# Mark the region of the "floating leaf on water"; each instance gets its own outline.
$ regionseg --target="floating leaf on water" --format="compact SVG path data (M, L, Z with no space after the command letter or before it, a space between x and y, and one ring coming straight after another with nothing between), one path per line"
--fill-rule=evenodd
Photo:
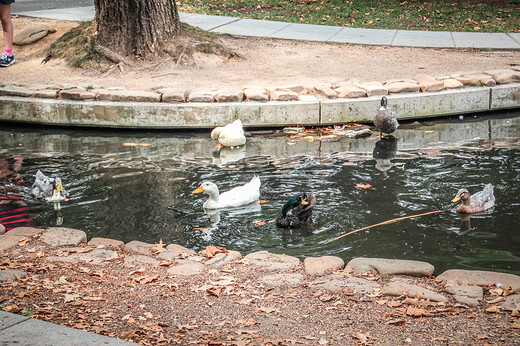
M262 226L266 224L266 222L264 221L256 221L255 224L258 225Z
M138 143L138 146L142 146L147 147L153 145L149 143Z
M126 142L122 144L124 145L123 146L127 147L128 146L136 146L139 144L131 142Z
M366 189L370 188L373 185L366 183L368 184L359 184L355 185L355 188Z

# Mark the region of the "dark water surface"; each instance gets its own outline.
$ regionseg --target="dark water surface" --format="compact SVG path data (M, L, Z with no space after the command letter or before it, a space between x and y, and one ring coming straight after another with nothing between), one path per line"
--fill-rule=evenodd
M127 241L177 243L197 251L209 244L248 253L260 249L301 257L327 255L337 255L347 261L355 257L378 257L421 260L433 263L437 274L449 268L492 270L520 274L520 114L504 114L488 117L467 117L404 124L395 134L396 140L381 141L375 137L356 139L343 138L336 142L321 141L316 138L290 138L284 135L252 134L244 149L218 151L207 133L153 132L97 132L86 129L77 130L22 127L4 123L0 125L0 222L7 227L25 224L43 228L57 225L84 230L89 237L108 237ZM243 208L206 214L201 207L207 196L190 193L204 180L214 181L224 191L250 180L255 175L262 177L261 198L267 202ZM317 193L314 223L307 228L289 231L277 228L273 222L282 205L292 194L311 190ZM462 219L454 212L455 205L450 202L460 187L467 187L472 193L481 190L486 183L494 184L497 205L491 212ZM52 205L38 202L31 195L31 187L38 168L48 175L59 175L72 199L62 205L61 215L53 210ZM325 245L325 242L347 232L394 218L445 209L443 213L414 218L361 231ZM371 184L369 189L356 188L356 184Z

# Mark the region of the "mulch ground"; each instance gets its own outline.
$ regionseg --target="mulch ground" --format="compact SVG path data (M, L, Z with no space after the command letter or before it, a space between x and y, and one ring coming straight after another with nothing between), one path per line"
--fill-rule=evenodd
M164 260L159 268L128 268L123 265L123 258L128 255L122 250L108 262L100 265L92 265L86 262L48 262L45 257L56 255L57 250L31 239L25 244L2 253L0 269L15 269L27 271L27 277L0 283L0 306L3 310L27 315L50 322L148 345L176 344L215 345L316 345L379 344L388 345L417 344L518 344L520 339L519 318L495 307L497 289L488 288L482 306L470 308L454 303L442 304L406 297L384 297L376 290L370 294L361 294L346 287L340 292L331 292L312 288L305 284L295 288L280 287L270 288L259 283L258 278L263 273L238 261L220 269L207 269L203 275L184 277L167 277L166 271L174 262ZM413 284L440 288L440 283L433 278L410 278ZM361 277L383 284L382 277L367 273Z

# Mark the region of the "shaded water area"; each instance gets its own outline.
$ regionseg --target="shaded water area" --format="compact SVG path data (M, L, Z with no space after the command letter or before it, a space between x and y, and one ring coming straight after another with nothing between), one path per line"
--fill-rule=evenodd
M379 257L428 261L436 267L436 274L451 268L490 270L520 274L520 113L503 113L488 117L480 116L416 122L402 125L395 134L395 140L381 140L375 135L359 139L342 138L338 141L320 141L318 135L292 138L286 135L258 132L251 134L245 147L237 150L217 150L208 132L131 132L95 131L87 129L33 128L1 123L0 132L0 220L7 228L19 225L30 225L43 228L60 225L85 231L89 237L108 237L125 241L177 243L197 251L210 244L240 251L243 255L260 249L299 257L337 255L347 261L355 257ZM205 213L202 207L207 195L195 195L190 192L206 180L214 181L222 192L249 181L255 174L262 178L261 199L267 202L242 208ZM284 230L276 227L273 221L285 201L293 194L312 190L318 195L312 224L304 229ZM494 184L497 206L488 213L462 218L455 213L456 204L450 202L460 188L465 187L474 192L481 190L487 182ZM51 204L38 202L31 195L31 187L38 168L48 175L59 175L72 198L57 213ZM447 210L442 213L409 219L364 230L327 244L329 240L350 231L391 219L437 210ZM355 188L359 184L371 184L367 189Z

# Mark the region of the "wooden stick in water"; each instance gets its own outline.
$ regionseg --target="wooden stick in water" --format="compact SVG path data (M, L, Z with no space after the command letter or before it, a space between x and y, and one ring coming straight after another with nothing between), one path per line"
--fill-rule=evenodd
M371 228L378 226L392 223L400 221L406 219L418 217L432 214L444 212L446 210L436 210L438 211L433 211L409 216L401 217L389 220L375 224L358 229L352 231L344 234L340 236L326 242L323 244L327 244L354 233Z

